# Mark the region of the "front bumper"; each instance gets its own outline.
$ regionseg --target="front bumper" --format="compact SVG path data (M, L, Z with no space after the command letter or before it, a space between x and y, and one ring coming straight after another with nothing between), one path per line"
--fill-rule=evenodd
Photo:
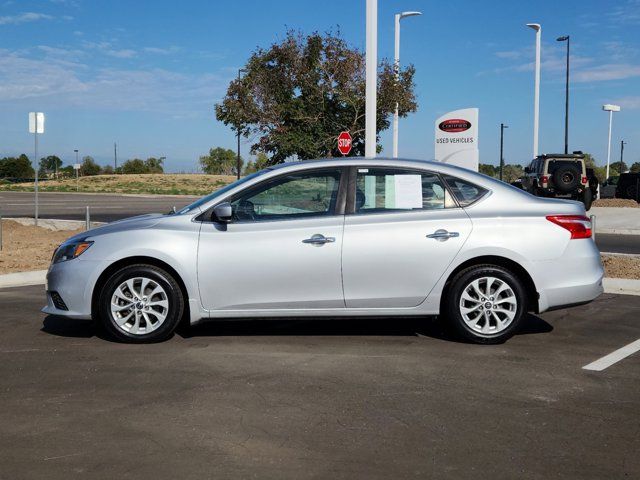
M53 265L48 270L46 279L47 305L41 310L44 313L78 319L91 319L91 299L94 285L100 271L100 262L75 259ZM67 309L63 309L59 300L52 297L52 291L57 293Z

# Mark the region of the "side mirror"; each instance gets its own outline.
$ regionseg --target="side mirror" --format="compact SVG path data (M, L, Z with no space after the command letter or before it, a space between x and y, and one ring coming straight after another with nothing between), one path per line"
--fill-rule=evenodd
M217 205L213 208L212 216L212 220L224 223L229 223L232 219L233 212L231 204L228 202L224 202Z
M524 173L526 174L530 174L531 172L531 171L530 167L525 167L524 169Z

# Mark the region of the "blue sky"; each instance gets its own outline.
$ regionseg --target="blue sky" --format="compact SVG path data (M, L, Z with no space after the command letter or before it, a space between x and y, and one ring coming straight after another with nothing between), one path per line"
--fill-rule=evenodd
M232 132L214 118L213 105L222 98L229 82L256 46L265 46L284 37L287 27L307 32L339 28L350 43L363 50L365 35L365 0L302 0L222 2L214 1L20 0L0 2L0 156L33 152L33 138L27 132L27 111L44 111L47 116L46 132L40 139L40 154L59 154L66 163L72 163L74 147L104 163L112 163L114 140L119 144L119 159L165 155L168 171L195 171L198 157L212 146L236 147ZM571 35L572 69L570 148L592 152L600 163L606 161L608 115L600 110L603 103L620 103L622 111L614 115L612 159L618 160L620 140L625 138L625 161L640 161L640 0L594 1L485 1L379 0L379 57L393 56L393 14L405 10L423 10L424 16L403 20L401 62L415 64L419 111L400 123L400 156L416 158L433 158L433 121L446 111L466 107L480 107L480 158L483 163L498 163L499 123L506 122L505 161L524 164L531 158L532 144L534 32L523 25L531 21L543 24L540 152L563 150L565 46L554 41L560 35ZM391 140L388 131L382 135L383 154L391 154ZM248 155L248 143L242 143L243 156Z

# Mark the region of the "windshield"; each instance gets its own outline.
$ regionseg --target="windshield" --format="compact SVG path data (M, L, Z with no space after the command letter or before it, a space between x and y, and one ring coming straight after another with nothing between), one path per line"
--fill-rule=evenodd
M204 197L185 207L177 212L177 215L186 214L198 209L203 205L211 201L238 186L269 171L269 169L266 169L259 171L242 178Z

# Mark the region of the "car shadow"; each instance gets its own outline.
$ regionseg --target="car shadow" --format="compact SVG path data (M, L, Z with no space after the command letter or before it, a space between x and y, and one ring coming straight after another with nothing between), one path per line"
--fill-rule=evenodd
M437 318L413 317L342 317L338 318L294 318L242 319L207 321L192 326L181 324L175 333L184 339L213 336L375 336L417 337L422 336L459 343L460 339L451 334ZM101 329L92 321L70 319L63 317L49 315L44 319L41 331L50 335L75 338L89 338L96 337L105 339ZM549 333L554 329L549 323L536 315L528 314L524 319L517 335L523 335Z
M95 336L102 337L99 330L92 320L76 320L59 316L49 315L44 318L41 331L50 335L77 338L90 338Z
M460 343L460 339L450 333L443 323L434 317L370 317L366 318L341 317L337 318L316 318L294 319L289 318L245 319L214 321L206 321L193 326L182 325L176 333L184 338L212 336L401 336L423 336L436 339ZM535 315L528 313L516 335L523 335L549 333L554 329L548 322Z

